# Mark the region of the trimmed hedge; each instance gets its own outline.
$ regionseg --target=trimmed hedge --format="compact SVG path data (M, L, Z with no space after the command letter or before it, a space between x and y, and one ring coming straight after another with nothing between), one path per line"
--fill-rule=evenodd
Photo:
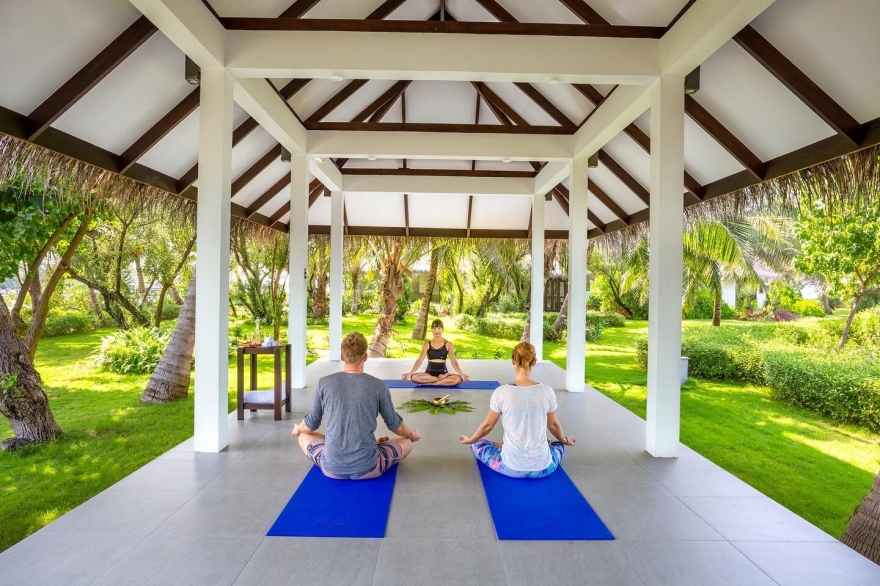
M697 378L744 381L773 388L776 396L789 402L820 413L836 421L866 426L873 431L880 431L880 360L872 349L855 347L838 350L826 344L827 340L834 339L835 331L828 323L816 322L805 326L798 324L758 325L748 328L704 328L685 330L682 341L682 355L689 358L689 375ZM635 343L638 362L644 369L647 365L648 336L640 336ZM826 350L818 353L812 344L821 344Z
M514 313L512 314L488 314L482 318L475 317L465 314L460 314L453 319L457 328L477 334L489 337L516 340L521 339L527 314ZM604 327L620 327L624 325L624 317L612 312L590 312L587 316L585 335L585 341L593 341L599 338ZM544 341L557 341L566 337L564 328L556 340L553 334L552 326L559 314L552 312L544 313Z

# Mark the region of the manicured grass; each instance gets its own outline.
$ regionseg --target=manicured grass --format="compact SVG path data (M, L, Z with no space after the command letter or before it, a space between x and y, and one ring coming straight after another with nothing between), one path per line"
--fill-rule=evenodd
M880 467L880 437L860 428L834 423L814 413L774 399L770 389L742 383L691 379L681 390L681 441L720 466L837 538L843 533L855 508L867 494ZM647 374L636 365L633 343L636 336L647 332L647 322L628 322L625 328L606 329L599 341L587 345L586 382L641 417L645 418ZM564 368L565 362L564 348L552 348L549 358ZM729 321L720 327L749 327L747 322ZM710 327L707 322L687 322L684 327Z
M94 367L91 356L105 331L44 339L36 358L54 413L65 434L56 441L0 456L0 552L192 435L193 398L166 405L140 405L139 396L148 377L102 373ZM774 400L768 389L742 384L691 380L682 391L682 441L707 457L833 535L840 536L853 509L867 493L880 464L880 438L860 429L831 423L810 412ZM587 345L586 382L644 418L647 374L636 365L633 339L648 328L646 322L631 322L624 328L607 328L599 341ZM456 330L452 319L446 318L445 337L454 342L459 358L506 359L517 341L497 340ZM387 356L416 359L422 342L408 339L415 319L396 325ZM370 339L376 316L357 315L344 318L344 333L359 330ZM310 345L320 352L327 350L328 326L309 326ZM544 357L565 367L565 343L544 343ZM260 360L260 386L267 389L271 383L271 361ZM234 409L235 358L229 357L230 410ZM7 420L0 418L0 439L12 435ZM742 322L725 322L724 327L749 327ZM688 322L685 327L706 327L705 323Z

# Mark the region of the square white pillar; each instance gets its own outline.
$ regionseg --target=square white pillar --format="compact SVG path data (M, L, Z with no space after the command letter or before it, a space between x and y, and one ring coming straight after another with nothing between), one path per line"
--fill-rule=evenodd
M678 455L680 422L680 366L681 342L683 202L684 94L683 78L679 76L662 76L653 85L651 91L651 187L650 192L649 327L646 450L656 457L674 457Z
M306 155L301 153L291 153L290 171L291 175L290 193L291 205L289 228L289 339L291 346L291 388L305 388L306 384L307 287L308 225L308 164Z
M543 356L544 279L545 249L545 194L536 194L533 199L532 224L531 259L532 264L531 273L531 303L530 343L535 347L537 359L541 361Z
M344 193L334 190L331 194L330 254L331 258L330 267L329 355L330 360L341 360L342 322L343 276L343 225Z
M588 157L580 157L573 160L570 179L571 185L569 207L569 300L567 327L566 387L569 392L585 392L585 358L586 292L588 217Z
M200 86L198 177L199 203L197 210L196 311L194 417L194 450L200 452L219 452L228 445L228 322L231 191L231 149L233 101L233 77L222 68L202 68Z

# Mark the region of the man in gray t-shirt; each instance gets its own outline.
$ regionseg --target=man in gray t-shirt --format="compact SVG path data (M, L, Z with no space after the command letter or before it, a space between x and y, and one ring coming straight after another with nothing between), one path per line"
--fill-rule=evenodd
M342 357L345 363L343 371L320 378L313 396L311 407L302 422L295 426L292 435L298 438L301 449L328 477L343 479L367 479L377 477L408 455L414 442L420 439L417 430L409 428L394 408L389 389L383 381L363 372L367 343L362 333L354 332L344 339L342 345ZM375 439L378 415L381 415L388 429L400 436L391 441L386 437ZM326 436L315 432L326 417Z

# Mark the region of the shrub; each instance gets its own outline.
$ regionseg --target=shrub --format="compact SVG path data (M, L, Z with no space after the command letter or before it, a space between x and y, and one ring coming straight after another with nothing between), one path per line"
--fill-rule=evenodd
M477 334L490 337L517 340L521 338L524 328L525 319L517 317L508 317L507 315L495 314L488 314L485 318L474 318L473 332Z
M792 286L782 281L772 281L768 287L768 300L771 306L775 309L787 309L792 310L797 301L801 299L799 292L795 290Z
M611 311L612 312L588 312L587 317L588 322L597 322L602 328L621 327L625 327L625 317L619 313Z
M772 317L773 321L780 322L796 321L799 317L798 315L786 309L778 309L772 312Z
M403 321L410 312L410 299L412 296L412 283L409 277L405 276L403 280L403 287L401 292L396 301L396 308L394 318L394 322L397 323Z
M475 318L468 314L460 314L454 317L454 323L457 328L466 331L473 331L474 323Z
M801 299L801 300L796 301L790 309L795 313L803 317L825 317L826 315L823 306L818 301Z
M93 330L99 328L103 325L101 321L93 312L87 311L81 311L58 309L50 311L45 322L43 332L43 337L49 337L67 334L79 333Z
M182 306L174 303L164 302L162 310L162 319L165 320L175 319L178 318L182 308Z
M316 317L312 316L308 316L306 322L307 320L307 325L329 325L329 317L325 316L320 316Z
M798 405L818 412L836 421L852 423L863 425L874 431L880 431L880 368L858 353L838 351L829 353L820 353L803 350L784 349L769 351L765 355L767 384L775 389L777 396Z
M172 333L154 328L134 328L129 330L122 330L104 337L96 356L97 363L104 370L124 374L149 374L153 372L161 359Z
M705 292L700 294L695 304L688 311L684 312L684 319L712 319L714 312L714 298L710 293ZM721 308L721 319L735 319L737 316L736 312L727 303L722 301Z
M863 346L869 346L880 347L880 306L875 306L870 309L859 312L855 317L851 329L851 334L854 341Z

